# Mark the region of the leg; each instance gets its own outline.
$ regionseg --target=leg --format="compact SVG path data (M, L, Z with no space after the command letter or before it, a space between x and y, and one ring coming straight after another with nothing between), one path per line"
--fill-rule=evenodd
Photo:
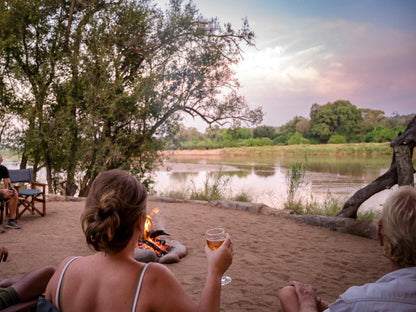
M9 207L10 214L9 219L17 219L17 209L18 199L19 201L17 192L14 193L16 194L12 197L10 199L8 203Z
M23 301L36 297L40 295L44 292L49 281L55 271L55 266L47 266L29 273L25 274L19 278L13 283L13 287L19 296L20 300Z
M300 307L298 297L296 293L295 287L291 286L286 286L280 290L279 295L280 302L282 307L285 312L292 312L296 311L296 312L300 310Z

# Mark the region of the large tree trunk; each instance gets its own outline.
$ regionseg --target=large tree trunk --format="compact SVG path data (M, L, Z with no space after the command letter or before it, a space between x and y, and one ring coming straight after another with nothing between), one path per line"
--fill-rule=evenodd
M400 185L414 185L414 179L413 175L415 171L412 161L413 151L416 144L416 115L408 125L404 133L400 134L396 139L392 141L390 145L393 149L393 156L391 165L388 171L366 186L358 191L350 198L345 202L342 210L337 216L342 217L357 218L357 212L362 203L375 194L385 189L390 188L396 184Z

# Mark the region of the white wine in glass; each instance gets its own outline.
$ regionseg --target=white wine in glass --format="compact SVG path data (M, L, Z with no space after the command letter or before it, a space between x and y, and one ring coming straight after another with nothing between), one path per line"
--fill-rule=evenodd
M225 230L222 228L213 228L206 231L206 237L207 245L211 250L215 250L219 248L221 246L225 239ZM232 281L231 277L223 275L221 279L221 285L223 286L228 284Z

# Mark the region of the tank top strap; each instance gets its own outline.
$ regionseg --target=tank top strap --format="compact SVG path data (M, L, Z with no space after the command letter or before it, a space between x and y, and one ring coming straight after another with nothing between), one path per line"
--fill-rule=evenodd
M55 303L56 307L60 310L59 299L60 299L61 285L66 271L70 264L75 260L81 257L77 256L72 258L67 262L62 270L58 283L56 291L55 299Z
M150 264L151 263L146 263L141 273L137 287L133 303L132 312L135 312L137 304L138 299L140 292L143 281L144 275L146 271Z

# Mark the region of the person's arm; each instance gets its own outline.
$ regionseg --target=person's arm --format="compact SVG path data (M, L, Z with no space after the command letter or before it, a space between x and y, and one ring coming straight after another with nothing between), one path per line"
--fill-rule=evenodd
M3 179L5 188L8 189L11 184L10 178L5 178Z
M66 257L58 266L55 271L51 278L50 278L45 290L44 295L46 299L47 299L55 305L55 301L54 301L56 293L57 287L61 272L65 265L72 257Z
M221 281L222 276L231 264L233 255L232 244L229 234L227 232L226 238L223 244L217 250L213 251L208 248L208 246L205 246L205 251L208 262L208 273L206 281L205 286L201 295L199 306L199 311L219 311L220 305Z
M222 246L215 251L211 251L206 245L205 250L208 262L208 273L204 288L201 295L199 305L192 301L172 272L164 266L159 264L152 264L149 268L145 276L145 285L151 286L142 288L141 300L145 300L142 302L145 311L168 311L172 312L215 311L219 311L220 304L221 278L223 274L231 264L232 260L232 243L228 234Z

